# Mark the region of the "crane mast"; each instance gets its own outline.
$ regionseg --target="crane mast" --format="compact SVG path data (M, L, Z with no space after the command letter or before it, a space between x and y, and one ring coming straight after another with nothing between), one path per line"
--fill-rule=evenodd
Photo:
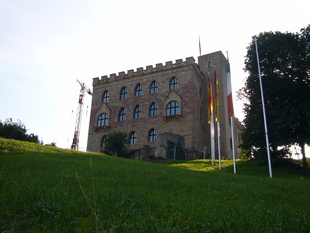
M79 146L79 140L80 132L82 117L83 109L83 105L84 101L85 93L86 92L91 95L92 95L92 93L90 89L83 83L78 80L77 81L81 87L79 95L78 105L77 110L75 126L74 134L72 143L71 148L72 149L78 150Z

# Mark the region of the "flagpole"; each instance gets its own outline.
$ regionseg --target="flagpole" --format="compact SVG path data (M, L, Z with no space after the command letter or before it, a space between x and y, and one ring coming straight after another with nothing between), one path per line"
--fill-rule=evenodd
M257 42L257 38L256 37L254 38L255 44L257 59L257 61L259 77L260 85L261 95L262 105L264 121L265 134L266 142L266 146L268 159L269 173L271 179L272 177L272 170L271 166L270 151L269 143L268 132L266 116L264 100L263 89L262 81L261 76L260 64L258 50Z
M229 118L230 116L231 126L231 134L232 146L233 160L234 174L236 174L236 164L235 145L234 120L233 102L232 97L232 91L231 80L230 67L228 55L228 50L227 52L227 65L226 69L227 75L227 95L228 113Z
M214 139L215 141L214 132L214 116L212 111L211 116L210 128L211 132L211 151L212 165L214 165L215 155L215 143Z
M231 126L232 142L232 148L233 156L233 160L234 174L236 174L236 162L235 147L235 140L234 125L234 118L232 115L230 119L231 121Z
M201 57L201 49L200 36L199 37L199 53Z
M217 138L218 152L219 168L220 170L222 166L221 163L221 158L220 141L220 132L219 115L219 104L218 82L218 78L216 72L216 66L215 64L213 65L214 71L214 106L215 120L217 128Z
M220 125L218 120L217 122L217 128L218 142L218 151L219 165L219 169L220 169L222 168L221 159L220 143Z
M212 165L214 165L215 155L214 129L214 122L213 105L213 100L212 87L210 73L210 69L208 72L208 122L210 125L210 133L211 155Z

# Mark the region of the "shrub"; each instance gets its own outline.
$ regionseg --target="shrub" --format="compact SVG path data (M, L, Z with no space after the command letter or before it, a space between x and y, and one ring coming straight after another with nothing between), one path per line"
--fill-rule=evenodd
M12 118L8 119L6 119L6 120L3 124L0 120L0 137L11 139L13 139L23 141L27 141L32 142L39 143L39 141L38 136L33 134L33 133L29 135L25 132L27 132L26 126L19 120L16 121L18 122L14 122L13 123Z
M114 132L109 133L106 138L106 145L105 149L110 153L115 154L113 153L117 153L117 156L124 157L126 157L125 156L127 152L126 141L127 143L127 134L123 132L118 131L114 131Z

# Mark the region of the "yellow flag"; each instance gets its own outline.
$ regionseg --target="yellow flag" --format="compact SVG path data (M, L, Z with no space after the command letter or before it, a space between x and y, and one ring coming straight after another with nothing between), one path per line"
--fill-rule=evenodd
M214 72L214 80L215 84L214 91L214 107L215 121L219 121L219 105L218 90L218 80L216 72L216 69Z

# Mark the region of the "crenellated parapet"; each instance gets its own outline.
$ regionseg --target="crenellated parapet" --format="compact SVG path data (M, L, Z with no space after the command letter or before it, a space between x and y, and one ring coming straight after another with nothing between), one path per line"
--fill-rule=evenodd
M195 62L195 60L193 57L189 57L184 60L180 59L176 60L174 64L172 61L170 61L166 62L164 66L162 63L160 63L156 64L154 68L152 65L146 66L146 68L140 67L136 69L136 72L132 69L127 71L127 73L123 72L125 71L120 72L117 74L114 73L109 75L101 76L101 78L97 77L93 78L93 85L99 85L108 82L117 81L115 80L130 78L137 76L139 76L162 71L180 67L185 66L191 65L198 66Z

